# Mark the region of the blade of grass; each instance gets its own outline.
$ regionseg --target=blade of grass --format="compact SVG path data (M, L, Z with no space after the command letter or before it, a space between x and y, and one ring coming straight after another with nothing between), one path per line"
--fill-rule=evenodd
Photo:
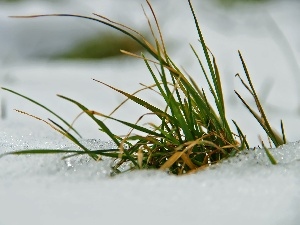
M95 79L93 79L93 80L102 84L122 94L138 104L144 107L149 110L155 114L160 118L162 118L163 117L168 119L169 121L177 123L176 119L170 115L166 113L158 108L139 98L121 90L113 87L105 83Z
M12 18L28 18L47 17L72 17L85 19L95 21L101 23L110 27L121 32L122 33L128 36L138 43L148 51L154 58L156 57L156 53L152 51L152 49L146 44L139 39L135 36L121 27L118 27L118 23L112 23L112 22L94 18L92 17L85 16L73 14L43 14L41 15L20 16L9 16ZM134 32L137 33L139 32Z
M270 152L268 148L265 146L263 142L262 141L262 145L265 151L268 158L273 165L276 165L277 163L277 161L276 160Z
M84 150L89 156L95 160L97 159L97 156L91 153L89 149L88 149L83 145L71 134L61 126L57 123L50 119L48 120L64 132L66 137L68 138L74 143Z
M119 141L106 125L100 120L94 117L93 113L91 112L84 106L78 102L74 100L61 95L58 95L58 97L59 97L66 100L71 102L78 106L81 110L82 110L96 122L101 128L114 142L117 146L120 146L120 142Z
M259 111L261 117L260 117L257 115L256 114L244 100L242 100L241 96L235 92L242 101L244 104L261 125L267 133L276 147L280 146L280 145L284 144L284 142L280 137L271 127L269 123L265 113L262 106L261 106L260 102L253 85L247 67L241 54L239 50L239 56L243 66L248 82L249 83L251 92L256 104L257 108ZM246 84L244 83L243 83L244 85Z
M0 88L6 91L10 92L27 100L31 102L44 109L56 117L60 120L67 126L72 130L80 137L82 136L68 123L62 118L51 110L38 102L26 96L12 90L7 88L2 87Z
M283 143L286 144L287 143L286 138L285 132L283 124L283 122L281 119L281 125L282 137Z

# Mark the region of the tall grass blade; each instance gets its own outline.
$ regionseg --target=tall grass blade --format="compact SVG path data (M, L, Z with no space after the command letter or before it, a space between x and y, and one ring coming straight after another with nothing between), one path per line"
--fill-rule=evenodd
M280 146L280 145L284 144L284 142L282 138L277 134L275 130L272 129L269 123L265 113L257 95L251 80L247 67L241 54L239 50L239 56L243 66L247 79L248 82L250 86L249 88L243 81L243 84L251 93L253 97L260 115L257 115L250 107L242 98L235 90L235 92L240 99L260 124L266 132L268 136L269 136L276 147Z

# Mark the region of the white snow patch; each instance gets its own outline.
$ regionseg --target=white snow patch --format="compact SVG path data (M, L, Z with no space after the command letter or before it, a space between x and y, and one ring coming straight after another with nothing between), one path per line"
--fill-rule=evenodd
M300 143L291 143L271 151L280 164L275 166L271 165L262 149L246 151L238 156L206 170L193 175L178 177L168 175L164 172L154 171L138 171L127 173L113 177L109 176L110 165L111 161L107 159L100 162L96 162L84 157L73 158L68 161L61 160L59 156L8 156L1 159L0 164L0 210L1 214L0 224L93 224L155 224L197 224L201 223L216 224L298 224L299 220L300 195L299 191L300 151ZM43 136L43 128L38 134L28 129L10 130L11 124L6 124L5 128L0 137L0 146L1 152L33 148L53 148L74 149L73 144L55 134ZM95 140L83 140L84 144L91 149L108 148L112 143Z

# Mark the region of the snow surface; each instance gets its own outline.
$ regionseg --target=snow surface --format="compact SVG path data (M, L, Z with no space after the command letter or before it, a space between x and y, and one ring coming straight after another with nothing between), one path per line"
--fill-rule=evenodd
M193 175L178 177L168 175L164 172L150 171L137 171L117 176L113 178L109 177L110 160L105 160L98 162L91 161L84 157L75 158L65 161L58 156L9 156L1 159L0 168L0 210L1 214L0 224L154 224L180 224L184 223L191 224L298 224L300 217L299 213L300 201L299 187L300 183L300 143L292 143L271 151L279 162L278 166L271 166L265 154L260 150L246 152L219 165ZM39 134L27 127L20 130L15 129L16 124L10 123L5 123L5 131L0 132L0 141L1 151L12 151L16 149L39 148L75 148L70 142L61 138L55 133L48 132L41 128ZM108 147L112 143L89 139L82 142L91 149Z
M258 126L232 94L233 89L240 87L234 76L237 72L243 73L235 50L242 49L254 82L265 103L271 123L279 126L279 120L283 119L290 144L271 150L279 164L273 167L262 150L248 151L219 165L193 175L180 177L170 176L163 172L153 171L137 171L113 177L109 177L111 160L95 162L83 157L61 160L61 156L8 156L0 159L0 225L39 224L185 224L300 224L300 149L299 136L300 118L297 110L299 106L297 72L300 52L298 24L300 3L296 1L274 1L249 9L242 7L235 11L217 9L209 4L203 4L195 3L209 48L215 53L223 75L228 117L235 119L245 132L253 145L259 144L257 134L263 134ZM146 26L141 17L139 1L106 1L93 1L86 3L76 0L55 2L30 1L13 7L6 3L0 3L1 21L0 28L5 31L0 34L1 50L0 85L32 97L55 111L71 122L80 111L74 106L56 97L57 93L73 98L93 109L107 114L124 99L89 78L95 78L131 92L136 90L139 82L147 84L152 83L144 65L136 60L77 62L25 60L25 57L37 56L44 51L59 49L78 38L94 34L96 26L87 27L87 23L76 23L72 21L40 19L27 21L7 19L7 15L56 12L85 13L98 12L140 27ZM77 147L43 123L13 111L17 108L46 119L55 117L22 99L1 90L0 95L6 118L0 121L0 153L22 149L41 148L72 149ZM183 1L175 5L167 1L153 1L163 24L162 28L174 57L193 75L199 69L190 51L185 50L188 41L196 45L197 39L187 6ZM81 141L91 149L109 147L111 144L84 115L75 125L85 138ZM145 111L134 104L128 104L115 116L135 121ZM288 58L281 38L268 15L273 18L289 43L295 58ZM108 121L113 130L123 135L128 129ZM144 93L144 97L157 104L162 104L155 96ZM185 17L180 17L173 11L180 9ZM142 122L153 121L155 118L147 118ZM268 87L272 87L271 92L264 93ZM131 17L124 10L126 6ZM61 36L65 31L67 39Z

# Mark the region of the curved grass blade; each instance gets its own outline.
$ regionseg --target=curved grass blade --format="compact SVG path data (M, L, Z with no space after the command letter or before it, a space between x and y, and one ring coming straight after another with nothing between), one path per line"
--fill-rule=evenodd
M73 17L85 19L94 21L99 22L110 27L119 31L128 36L138 43L144 48L155 58L157 57L157 54L154 52L152 50L147 44L149 44L143 42L135 36L124 29L126 26L117 27L118 23L103 20L91 17L73 14L41 14L43 15L39 15L21 16L9 16L12 18L28 18L47 17ZM97 15L98 17L101 15ZM139 32L134 32L137 33Z
M239 137L241 142L240 149L241 150L242 150L246 147L247 149L251 149L250 148L245 135L243 133L240 128L234 120L231 121L234 123L234 124L237 130L239 135L237 136Z
M67 126L72 130L80 137L82 136L74 129L72 125L71 125L58 115L48 108L34 100L26 96L12 90L7 88L2 87L0 88L6 91L10 92L27 100L31 102L44 109L56 117L60 120Z

